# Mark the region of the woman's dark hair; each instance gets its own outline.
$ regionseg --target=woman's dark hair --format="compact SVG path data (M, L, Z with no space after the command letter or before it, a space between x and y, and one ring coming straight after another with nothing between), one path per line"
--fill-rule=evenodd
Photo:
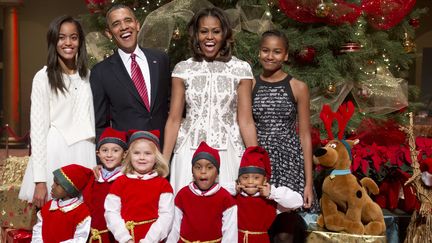
M71 23L75 24L78 32L79 38L79 44L76 61L76 66L80 77L84 78L88 75L87 60L87 56L84 33L81 24L73 17L64 15L59 17L55 19L50 23L49 28L47 34L48 54L47 59L47 73L50 86L52 90L56 93L60 92L63 93L67 90L64 83L62 74L63 72L61 65L60 66L57 50L57 45L59 38L61 25L64 23Z
M199 46L198 34L199 30L199 22L201 18L210 16L219 19L221 24L222 34L222 44L218 54L215 60L220 61L226 62L230 60L232 56L232 51L234 43L232 36L232 31L229 20L226 14L221 9L216 7L210 8L205 8L198 11L191 20L188 25L189 35L189 44L194 60L199 61L203 61L204 55Z
M265 38L273 36L282 39L283 42L285 46L287 53L289 50L289 43L288 39L284 33L278 30L274 29L273 30L269 30L264 32L261 37L260 45L260 47L265 39Z

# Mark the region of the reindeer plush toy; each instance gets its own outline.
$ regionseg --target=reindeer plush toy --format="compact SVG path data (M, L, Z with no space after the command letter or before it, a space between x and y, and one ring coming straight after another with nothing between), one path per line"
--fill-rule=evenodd
M378 194L379 190L377 185L372 179L365 177L359 181L351 172L350 168L352 160L351 148L359 142L359 139L351 140L346 140L342 139L346 125L354 112L354 106L350 101L346 104L342 104L335 114L328 105L324 105L320 115L320 117L323 121L330 140L324 147L317 149L314 153L314 162L333 169L330 175L325 178L322 187L322 196L320 200L320 204L322 212L317 221L318 225L332 231L340 232L343 231L348 233L374 235L382 235L386 230L382 211L378 204L369 197L368 193ZM331 129L333 119L337 119L339 130L338 139L334 139Z

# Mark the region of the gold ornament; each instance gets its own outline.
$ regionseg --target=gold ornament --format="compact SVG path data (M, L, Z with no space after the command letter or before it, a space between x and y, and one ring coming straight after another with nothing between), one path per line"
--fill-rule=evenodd
M416 48L416 46L411 37L409 37L408 33L405 33L405 36L403 42L403 46L406 53L411 53L415 52Z
M330 4L322 2L321 3L317 5L315 12L317 17L319 17L323 18L328 16L331 10L331 8Z
M175 40L179 40L181 38L181 34L179 29L178 27L173 31L172 38Z
M332 94L336 92L336 86L335 85L331 83L332 84L329 84L327 88L327 92L330 94Z

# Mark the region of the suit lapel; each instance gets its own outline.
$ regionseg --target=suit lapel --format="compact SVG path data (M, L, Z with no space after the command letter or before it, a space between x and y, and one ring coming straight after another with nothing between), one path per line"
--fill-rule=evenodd
M114 72L115 75L117 80L124 85L129 92L138 100L143 107L145 107L145 106L135 86L124 65L122 60L121 60L120 56L117 51L113 54L113 58L111 60L111 67Z
M159 80L159 68L158 59L147 50L143 48L141 48L145 55L149 66L150 77L151 87L151 96L150 109L153 110L159 86L157 81Z

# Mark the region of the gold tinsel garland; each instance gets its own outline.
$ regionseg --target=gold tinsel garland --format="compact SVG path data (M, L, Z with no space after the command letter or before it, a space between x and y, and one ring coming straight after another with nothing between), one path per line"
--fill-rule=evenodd
M406 132L408 135L410 151L411 161L412 159L413 174L411 178L404 185L412 184L416 190L416 193L421 205L419 212L415 211L412 216L410 223L407 229L406 237L404 242L408 243L425 242L432 242L432 211L431 213L432 205L432 189L424 185L421 179L420 165L417 160L418 151L416 149L414 130L413 116L410 112L410 122L408 127L402 127L401 130Z
M19 229L24 229L31 230L36 221L36 210L34 206L24 201L19 200L18 197L25 169L29 160L29 156L25 156L23 157L9 157L0 162L0 227L9 227Z
M27 164L29 160L29 156L25 156L23 157L10 157L6 159L0 163L0 185L16 185L20 186L23 178L24 172L27 166Z

